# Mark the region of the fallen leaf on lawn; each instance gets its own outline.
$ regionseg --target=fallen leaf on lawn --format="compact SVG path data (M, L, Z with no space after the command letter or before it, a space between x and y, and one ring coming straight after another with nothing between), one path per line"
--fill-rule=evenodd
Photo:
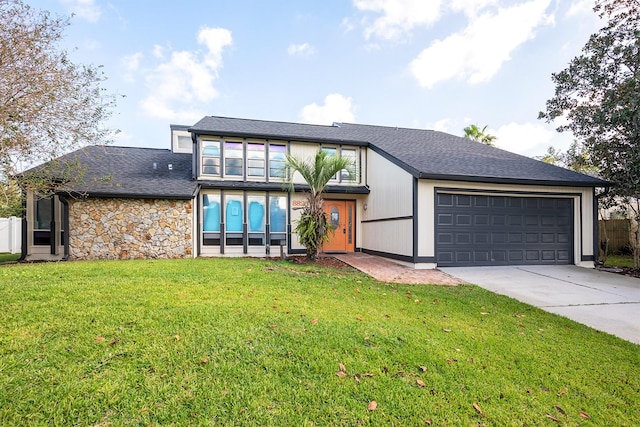
M590 419L592 417L585 412L581 411L580 410L579 415L582 417L586 419Z
M278 326L275 324L269 324L269 326L268 324L269 328L275 328Z
M356 319L358 321L363 321L363 318L359 316L357 316Z
M339 364L339 369L344 372L346 372L346 366L342 363Z
M517 313L519 314L515 314L515 317L520 318L525 317L525 315L521 314Z
M354 292L358 293L362 293L361 292L357 287L356 289L355 287Z
M482 312L479 314L483 315L487 315L491 313L487 312Z
M556 405L555 407L554 405L554 407L558 412L564 416L566 416L567 415L565 411L560 407Z
M483 412L478 403L473 403L473 408L483 417L485 416Z
M105 342L106 339L105 338L101 336L97 336L94 340L94 342Z
M419 366L419 368L422 372L426 372L427 371L427 367L425 366Z
M120 340L116 338L117 339L113 339L115 340L111 341L109 345L112 346L113 346L119 343L120 341Z
M425 422L425 424L430 426L431 424L432 426L433 421L431 419L427 419Z
M318 322L318 318L315 318L311 320L311 324L317 324Z
M566 387L562 387L564 388L560 391L561 392L556 395L559 397L560 397L564 395L568 392L568 388Z
M375 401L371 401L368 405L368 410L372 411L377 409L377 402Z
M451 329L443 329L443 333L444 332L448 333L451 332Z
M560 421L559 419L555 417L550 414L546 414L546 417L554 421L558 422Z
M426 385L421 379L417 379L416 382L420 387L426 387Z
M180 337L177 333L174 337L175 340L178 341L180 340Z
M343 371L340 371L336 372L336 375L341 378L343 378L347 377L347 374Z
M361 374L361 377L373 377L374 375L370 373L365 373Z
M361 380L360 375L361 374L357 374L354 376L354 380L358 383L360 383Z
M200 361L200 365L201 364L203 365L208 363L210 361L207 359L203 359Z
M385 314L385 318L389 319L391 316L387 314Z
M164 378L165 378L169 375L165 373L164 373L159 377Z

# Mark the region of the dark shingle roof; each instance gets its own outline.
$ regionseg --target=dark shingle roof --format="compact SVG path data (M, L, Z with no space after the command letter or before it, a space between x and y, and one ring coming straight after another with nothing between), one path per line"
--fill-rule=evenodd
M205 117L189 129L194 133L223 136L246 136L292 140L366 145L419 178L521 184L534 184L572 186L609 186L606 181L558 167L520 155L442 132L425 130L341 123L332 126L312 125L219 117Z
M63 156L61 162L77 160L82 166L83 175L80 182L71 184L60 190L92 196L158 198L191 199L197 190L197 183L192 180L192 161L191 154L174 153L170 150L162 149L139 148L108 146L89 146Z

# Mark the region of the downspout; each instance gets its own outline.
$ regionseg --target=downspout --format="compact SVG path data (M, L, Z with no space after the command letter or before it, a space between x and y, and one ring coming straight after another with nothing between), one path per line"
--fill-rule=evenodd
M593 197L594 201L593 204L594 226L593 235L594 243L594 262L595 266L603 265L599 258L600 249L599 234L599 218L598 211L599 201L598 199L608 194L610 189L609 187L605 187L604 192L598 195L596 194L594 186L593 190Z
M70 232L69 227L70 222L69 219L69 204L66 196L60 195L58 197L63 206L62 214L63 226L63 238L62 236L63 244L63 256L62 260L64 261L68 260L69 254L69 236Z
M50 230L50 255L57 255L57 231L56 223L57 217L56 212L57 214L56 205L56 196L52 194L51 199L51 218L49 230Z

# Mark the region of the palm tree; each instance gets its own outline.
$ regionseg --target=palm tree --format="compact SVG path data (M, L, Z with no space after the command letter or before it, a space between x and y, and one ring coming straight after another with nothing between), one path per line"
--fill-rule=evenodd
M497 137L486 133L487 125L486 125L481 129L475 124L473 124L464 128L464 138L476 141L490 146L494 146L493 142Z
M305 191L308 203L303 209L301 217L297 222L295 230L299 237L301 244L305 246L308 259L315 260L323 242L328 241L330 227L327 227L327 219L323 209L323 193L330 180L341 171L346 170L351 178L354 173L354 164L349 158L330 155L325 151L319 150L313 159L302 160L288 154L285 165L287 183L289 192L294 192L293 177L296 171L302 176L310 189Z

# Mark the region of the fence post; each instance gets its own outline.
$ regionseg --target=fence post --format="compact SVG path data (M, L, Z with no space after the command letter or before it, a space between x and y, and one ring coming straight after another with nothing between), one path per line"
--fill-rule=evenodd
M22 239L21 224L21 219L14 216L7 218L0 218L0 252L8 252L12 254L19 253L21 252Z
M21 218L13 216L9 218L10 226L10 252L13 254L21 252L22 239L21 226Z

